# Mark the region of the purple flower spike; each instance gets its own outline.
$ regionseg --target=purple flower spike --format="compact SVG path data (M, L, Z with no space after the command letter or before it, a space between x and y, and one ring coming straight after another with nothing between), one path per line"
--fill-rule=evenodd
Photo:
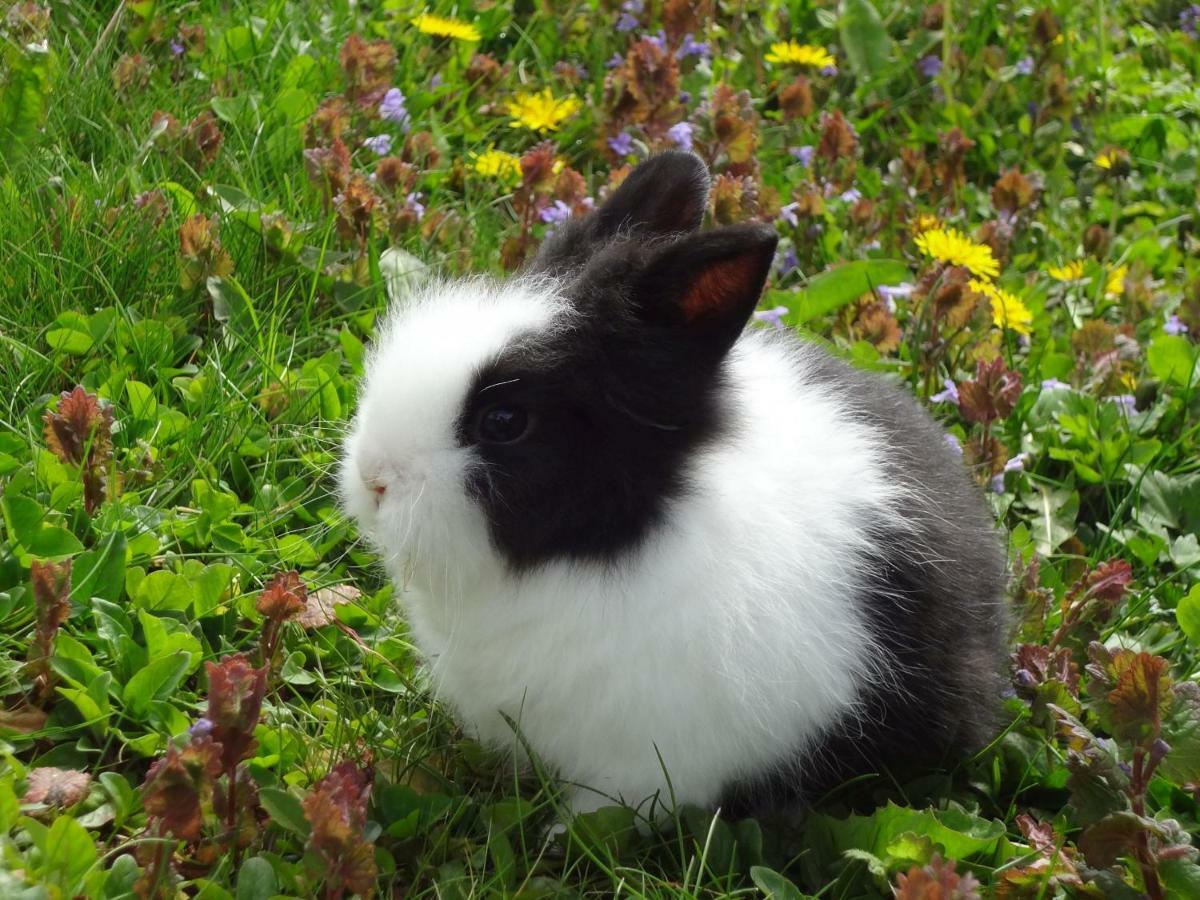
M390 152L392 145L392 136L385 133L364 139L363 146L380 156L386 155Z
M619 17L615 26L617 31L622 32L628 32L637 28L639 23L636 17L627 12L622 12Z
M689 33L685 35L680 47L675 54L678 59L684 59L690 56L696 56L702 59L709 59L712 55L712 51L710 45L706 42L698 42L694 40L693 35Z
M419 192L412 192L406 195L405 202L406 208L415 214L418 221L422 218L426 210L426 208L422 202L422 194Z
M1126 417L1134 415L1137 411L1136 406L1136 398L1130 394L1111 396L1108 399L1114 402L1121 410Z
M541 211L540 217L543 222L556 225L564 222L571 217L571 208L561 200L556 200L553 205Z
M379 105L378 110L380 117L386 121L398 124L407 132L410 122L409 114L406 108L406 98L398 88L392 88L387 91Z
M806 168L810 166L815 151L815 147L811 145L802 146L789 148L789 152L800 164Z
M931 402L950 402L955 404L959 404L959 395L956 383L950 379L944 379L944 390L934 395L930 398Z
M935 78L940 74L942 67L942 61L937 55L929 54L918 61L916 65L919 72L926 78Z
M684 150L691 150L693 145L693 134L694 128L689 122L680 122L668 129L666 135L675 145Z
M758 321L771 324L777 329L782 329L786 327L781 318L786 315L789 311L787 307L781 305L769 310L761 310L754 312L753 316Z
M633 141L632 136L627 132L623 131L614 137L608 139L608 145L613 152L619 156L624 157L630 155L633 151Z

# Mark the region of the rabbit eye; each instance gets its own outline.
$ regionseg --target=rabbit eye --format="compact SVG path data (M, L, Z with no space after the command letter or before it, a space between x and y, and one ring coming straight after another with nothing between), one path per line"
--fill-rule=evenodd
M477 439L481 442L495 444L511 444L522 438L529 431L530 417L526 411L518 407L506 405L496 405L484 409L479 415L475 430Z

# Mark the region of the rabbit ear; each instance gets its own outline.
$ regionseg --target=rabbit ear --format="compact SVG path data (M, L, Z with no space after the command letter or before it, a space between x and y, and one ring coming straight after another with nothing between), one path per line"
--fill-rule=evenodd
M758 303L772 263L778 238L774 228L761 224L745 224L727 227L684 238L658 251L646 266L633 295L640 315L644 322L677 330L692 341L708 345L721 356L735 341Z
M626 231L647 235L658 235L695 232L699 227L706 208L710 181L705 163L696 154L680 151L667 151L656 155L637 166L596 213L596 236L608 237L620 231Z

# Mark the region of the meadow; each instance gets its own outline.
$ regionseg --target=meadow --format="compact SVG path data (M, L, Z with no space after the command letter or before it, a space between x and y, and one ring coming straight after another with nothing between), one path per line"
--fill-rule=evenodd
M767 0L488 0L478 3L109 0L5 4L0 31L0 898L549 897L1200 897L1200 485L1200 6L1175 0ZM599 202L639 159L670 147L695 150L714 172L709 223L774 222L781 248L754 328L795 328L856 363L904 381L946 426L1008 537L1016 624L1004 730L988 748L951 770L902 781L880 772L780 821L733 820L692 808L657 830L616 806L553 830L561 800L551 772L525 769L469 739L430 695L387 580L338 507L332 475L376 322L425 273L514 272L553 228Z

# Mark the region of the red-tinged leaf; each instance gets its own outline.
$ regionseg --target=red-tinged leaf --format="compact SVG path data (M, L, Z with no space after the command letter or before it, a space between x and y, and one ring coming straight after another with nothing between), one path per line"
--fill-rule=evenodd
M1071 590L1072 595L1081 593L1084 598L1101 600L1111 605L1116 605L1124 596L1132 579L1132 570L1129 562L1119 559L1109 560L1087 573Z
M961 875L956 871L954 863L935 855L928 865L922 867L914 866L905 874L897 875L893 893L897 900L980 900L980 883L969 873Z
M1098 868L1109 868L1122 856L1132 851L1144 831L1157 829L1152 822L1129 811L1120 811L1109 815L1085 829L1079 840L1079 847L1089 865Z
M308 591L295 570L276 575L265 587L256 604L257 610L265 617L282 621L290 618L305 611Z
M36 696L43 701L50 695L53 678L48 659L53 655L54 639L60 627L70 615L71 559L60 562L48 562L34 561L31 566L31 572L36 618L36 628L29 652L30 670L34 678Z
M217 663L205 663L210 686L206 718L212 723L212 738L222 746L222 769L227 772L233 771L237 764L251 754L255 746L253 733L259 719L267 682L268 667L254 668L242 654L225 657Z
M84 772L54 767L40 767L29 771L27 779L27 790L23 798L23 803L40 803L65 809L79 802L86 796L92 777Z
M1173 698L1167 660L1144 652L1135 654L1130 651L1122 651L1113 658L1117 676L1116 687L1107 695L1114 737L1141 743L1151 741L1159 736L1162 720L1169 712Z
M962 383L958 388L960 413L969 421L980 424L987 424L1007 417L1012 411L1021 393L1021 378L1019 373L1008 369L1002 358L998 357L989 362L977 362L976 378Z
M1054 650L1042 645L1030 644L1020 644L1013 655L1013 662L1017 689L1023 696L1042 684L1052 681L1062 682L1072 695L1078 698L1079 690L1079 670L1067 648L1058 648Z
M148 815L160 821L164 829L180 840L191 841L199 839L203 820L201 803L211 790L213 781L220 770L221 747L208 736L193 739L183 750L173 744L169 745L166 754L151 766L142 787L143 803Z
M312 629L331 624L336 621L335 607L339 605L357 602L361 596L361 590L350 585L341 585L319 589L307 595L306 607L295 620L306 629Z
M373 849L364 836L367 806L372 784L371 772L359 769L353 762L343 761L316 784L302 802L305 815L312 827L307 846L319 856L324 865L324 875L327 887L364 895L371 893L377 873Z
M41 730L45 725L48 714L35 707L24 706L13 710L0 710L0 732L11 731L20 734L30 734Z
M43 415L45 440L50 450L64 462L76 465L84 463L86 459L107 458L111 453L111 438L112 412L111 407L101 405L98 397L89 393L81 386L76 386L71 392L62 392L57 412L48 412Z

